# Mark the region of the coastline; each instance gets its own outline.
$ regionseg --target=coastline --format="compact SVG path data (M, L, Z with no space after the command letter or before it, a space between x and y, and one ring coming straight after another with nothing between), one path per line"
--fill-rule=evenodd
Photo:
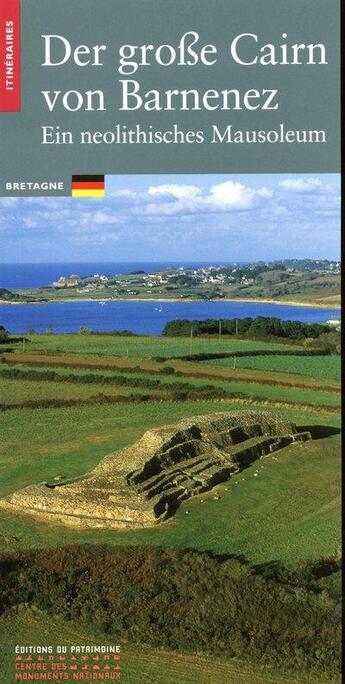
M167 303L203 303L204 300L200 299L201 300L182 298L166 298L162 299L156 298L146 298L140 297L124 298L120 297L115 299L107 298L73 298L59 299L44 301L14 301L0 300L0 305L35 305L61 303L94 302L100 303L114 302L149 302L161 304ZM286 300L250 298L218 298L220 299L205 300L207 303L212 302L233 302L270 304L324 309L334 309L341 310L341 304L324 304L303 302L290 300Z

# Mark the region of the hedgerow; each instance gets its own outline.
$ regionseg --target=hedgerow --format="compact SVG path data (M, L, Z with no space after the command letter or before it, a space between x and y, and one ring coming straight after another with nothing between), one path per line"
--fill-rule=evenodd
M213 335L218 334L221 322L221 331L223 335L242 335L254 338L278 337L293 340L299 340L305 338L316 338L324 333L331 332L331 327L324 324L314 323L310 324L294 320L285 320L275 317L268 317L258 316L254 318L252 317L225 319L209 319L201 321L199 320L173 320L168 322L164 328L163 335L168 336L189 336L192 329L193 336L209 334Z
M215 557L205 552L147 547L117 547L102 545L74 545L0 556L2 610L24 603L33 604L39 608L81 625L91 624L117 641L124 637L128 641L179 650L210 653L230 657L236 657L291 670L318 673L335 673L339 671L340 611L338 600L327 591L318 587L317 563L291 572L277 565L266 568L255 568L236 558ZM327 571L333 572L331 564Z
M153 357L153 360L160 362L164 362L170 360L204 361L207 360L227 358L236 358L262 356L300 356L304 357L309 356L324 356L329 355L327 351L315 349L315 350L308 349L302 350L292 350L290 348L286 350L251 350L227 352L217 352L199 353L175 356L159 356Z

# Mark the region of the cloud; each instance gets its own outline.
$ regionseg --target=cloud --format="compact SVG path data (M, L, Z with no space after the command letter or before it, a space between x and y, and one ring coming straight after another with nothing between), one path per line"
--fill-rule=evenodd
M18 197L3 197L1 198L0 199L0 207L7 208L14 207L12 206L16 205L19 199Z
M127 189L118 192L116 197L130 199L132 208L135 214L141 213L154 216L200 214L225 213L250 209L260 201L267 200L273 196L273 190L267 187L251 188L241 183L229 180L212 186L207 190L202 190L195 185L179 184L162 184L149 187L146 193L140 193L136 194Z
M272 196L273 192L272 190L265 187L259 188L258 190L245 186L239 182L227 181L226 182L212 186L210 192L210 196L206 200L207 204L219 210L244 209L248 209L252 207L257 198L268 198Z
M94 223L100 225L104 225L108 224L113 225L120 223L123 223L121 217L115 215L104 211L98 211L94 213L88 213L84 215L84 218L87 223Z
M201 197L201 190L196 186L189 185L167 184L161 184L163 185L149 187L147 195L160 198L161 197L165 197L165 198L170 196L175 199L187 201L194 200L199 197Z
M339 176L273 175L203 176L198 175L137 177L127 176L110 178L106 197L98 201L66 197L0 198L0 220L2 259L16 260L18 249L22 249L28 261L49 260L53 251L54 257L63 261L67 255L78 261L78 255L87 260L95 259L104 260L116 259L131 260L154 258L158 260L208 259L241 260L287 255L338 254L339 218Z
M143 209L145 214L160 215L169 215L195 213L200 210L203 200L201 190L196 186L180 184L161 184L161 185L149 187L146 197L142 198Z
M37 220L30 217L24 217L23 220L23 224L28 228L33 228L38 226L38 222Z
M314 178L295 178L285 179L279 182L278 185L285 190L300 193L310 193L319 191L320 189L324 187L320 179L316 177Z

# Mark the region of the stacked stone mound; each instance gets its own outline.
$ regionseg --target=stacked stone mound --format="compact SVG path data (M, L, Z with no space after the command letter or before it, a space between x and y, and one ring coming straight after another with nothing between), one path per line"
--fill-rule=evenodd
M311 438L310 432L298 432L295 425L271 413L242 412L238 411L194 417L182 420L176 424L147 431L140 440L130 446L104 458L94 470L82 477L68 483L64 481L45 482L28 487L0 500L2 506L39 517L48 521L64 523L72 526L122 528L148 526L171 517L183 500L209 490L218 483L226 480L258 458L298 441L302 442Z

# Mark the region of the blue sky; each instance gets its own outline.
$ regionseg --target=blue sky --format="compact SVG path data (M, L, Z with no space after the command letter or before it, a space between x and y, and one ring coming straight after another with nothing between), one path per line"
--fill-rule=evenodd
M338 259L340 252L340 175L260 175L186 175L108 176L106 180L106 198L0 198L0 263L16 262L119 261L222 261L273 260L283 258L319 258Z

